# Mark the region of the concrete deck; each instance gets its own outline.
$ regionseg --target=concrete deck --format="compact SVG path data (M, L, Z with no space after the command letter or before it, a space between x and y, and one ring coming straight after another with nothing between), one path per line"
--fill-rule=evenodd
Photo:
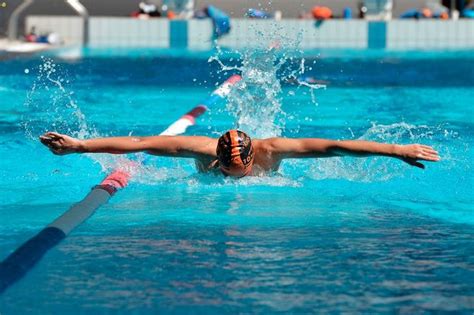
M10 41L7 39L0 39L0 51L4 51L8 53L14 53L19 54L23 53L27 54L54 48L54 46L48 44L42 43L27 43L19 41Z

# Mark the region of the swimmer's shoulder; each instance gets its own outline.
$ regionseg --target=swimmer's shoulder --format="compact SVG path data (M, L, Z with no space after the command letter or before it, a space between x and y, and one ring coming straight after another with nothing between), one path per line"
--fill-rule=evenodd
M204 136L190 136L187 140L189 149L196 153L196 154L201 155L204 157L216 157L216 153L217 141L219 141L215 138L208 137Z
M255 153L255 164L260 167L263 171L267 172L272 171L276 171L280 165L281 159L279 155L278 147L278 143L280 138L274 137L276 138L257 139L252 141L254 146Z
M298 138L273 137L273 138L262 139L256 143L256 151L258 156L259 154L263 158L270 159L274 163L279 163L283 159L291 157L293 153L301 149L302 144L302 140Z
M252 142L255 149L257 151L264 153L271 154L277 151L283 138L279 137L271 137L273 138L258 139L254 139Z

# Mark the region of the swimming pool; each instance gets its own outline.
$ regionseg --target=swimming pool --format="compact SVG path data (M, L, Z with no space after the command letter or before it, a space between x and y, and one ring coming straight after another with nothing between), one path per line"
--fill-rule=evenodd
M264 178L227 179L195 173L192 160L152 159L127 187L56 247L25 277L0 296L0 314L67 312L181 312L185 313L290 312L386 312L394 310L407 313L435 310L471 313L474 309L473 200L473 112L474 56L469 52L386 53L332 51L305 54L305 76L314 77L328 88L311 91L306 87L282 83L280 94L264 94L281 88L275 78L299 67L301 59L289 60L280 67L256 68L254 85L244 75L249 93L238 89L227 103L218 104L186 133L216 136L235 125L237 112L258 108L258 115L275 115L275 124L258 126L250 135L279 133L291 137L360 138L399 143L420 142L436 147L443 160L419 170L385 158L286 161L278 173ZM107 135L155 135L210 93L216 85L238 70L221 71L218 61L208 62L208 55L144 50L86 50L80 59L21 58L2 62L0 69L0 189L0 260L79 200L101 180L115 161L109 157L55 156L29 137L51 128ZM239 57L222 58L229 68L240 67ZM243 55L245 60L257 60L263 55L251 52ZM280 59L270 51L262 54L272 62ZM264 109L281 104L281 110L270 113ZM247 72L262 63L249 63ZM86 118L78 117L77 106Z

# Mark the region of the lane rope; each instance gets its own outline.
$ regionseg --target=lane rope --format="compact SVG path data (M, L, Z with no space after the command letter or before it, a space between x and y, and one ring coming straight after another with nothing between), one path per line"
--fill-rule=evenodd
M42 257L51 249L59 243L75 228L82 223L88 218L101 206L109 201L109 200L117 191L126 187L132 175L129 171L118 169L108 175L100 184L95 186L81 201L75 204L59 217L47 226L36 235L24 243L5 259L0 264L0 295L9 287L20 279L39 262ZM233 75L220 85L217 89L213 91L209 97L181 117L160 134L172 136L184 133L188 127L194 125L197 118L207 111L210 107L226 97L230 93L232 86L242 79L239 75Z

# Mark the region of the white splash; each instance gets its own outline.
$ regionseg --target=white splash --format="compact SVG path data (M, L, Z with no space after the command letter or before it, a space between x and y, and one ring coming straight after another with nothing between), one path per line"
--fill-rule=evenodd
M354 158L335 157L326 159L316 159L311 165L308 176L315 179L347 179L353 181L369 182L384 181L403 176L406 170L413 167L396 159L391 159L384 157ZM423 125L416 126L403 122L387 125L379 125L374 123L358 140L376 141L377 142L402 144L411 143L419 143L430 144L434 137L439 138L445 138L453 136L451 132L447 132L442 126L434 127ZM440 152L444 161L449 150L445 150L440 145L436 145L436 149Z
M85 116L74 99L74 92L69 90L67 86L70 82L66 71L49 58L41 57L42 62L37 69L36 78L31 89L28 93L24 105L26 108L26 112L22 119L22 125L25 131L27 137L33 140L37 140L39 135L47 131L53 131L66 134L81 139L99 137L99 132L88 124ZM127 159L122 156L107 154L86 154L87 157L100 164L104 171L110 170L120 165L127 167ZM28 71L31 73L36 69Z
M274 34L270 35L259 30L254 30L260 40L254 43L254 47L240 50L222 50L218 45L216 54L207 61L218 63L222 72L231 71L237 71L241 73L242 79L233 89L228 98L226 110L234 117L232 128L238 128L248 133L251 137L262 138L280 136L285 127L286 113L282 111L281 82L288 82L303 87L309 88L312 96L312 102L317 105L314 90L324 88L326 86L305 81L301 76L306 72L305 61L302 51L298 49L302 37L300 33L296 38L286 38L280 34L276 40ZM232 60L236 54L241 61L241 65L227 65L225 59ZM277 25L272 25L276 33L284 34L283 30L279 30Z
M41 57L42 63L38 68L37 76L30 91L28 93L24 105L27 111L23 118L23 124L26 133L29 138L34 139L39 135L47 131L56 131L80 138L95 135L96 131L88 126L84 115L73 98L73 92L69 92L64 85L70 82L64 78L68 75L49 58Z

